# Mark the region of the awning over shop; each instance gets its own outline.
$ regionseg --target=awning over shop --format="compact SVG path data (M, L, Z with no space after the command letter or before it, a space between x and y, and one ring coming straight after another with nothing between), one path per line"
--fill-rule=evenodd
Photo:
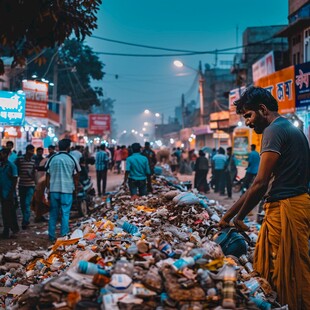
M230 112L228 111L220 111L222 112L218 112L212 113L210 115L210 128L213 129L225 129L230 127L229 120Z
M274 37L288 37L294 35L299 32L300 32L310 25L310 18L308 17L304 17L306 18L300 18L283 29L274 35Z

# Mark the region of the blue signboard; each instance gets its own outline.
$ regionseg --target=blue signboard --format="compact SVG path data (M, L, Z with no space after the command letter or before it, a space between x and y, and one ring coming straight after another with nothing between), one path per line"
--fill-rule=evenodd
M296 106L296 110L299 111L306 110L310 110L310 62L309 62L298 65L295 65L295 86Z
M25 114L25 106L26 98L25 94L21 91L16 92L2 91L0 89L0 124L7 126L21 126L24 124Z

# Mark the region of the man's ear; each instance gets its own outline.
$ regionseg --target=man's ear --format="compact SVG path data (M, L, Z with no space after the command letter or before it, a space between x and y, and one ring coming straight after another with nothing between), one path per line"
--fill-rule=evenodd
M267 107L263 104L259 104L259 111L263 116L267 116L268 112L268 111Z

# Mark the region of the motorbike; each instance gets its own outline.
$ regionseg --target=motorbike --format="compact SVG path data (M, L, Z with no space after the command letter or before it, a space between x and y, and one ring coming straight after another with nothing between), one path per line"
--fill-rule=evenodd
M94 204L95 190L92 182L90 177L86 178L88 179L80 180L79 183L79 189L77 194L73 201L72 208L72 209L77 211L79 215L84 217L87 216L92 209Z

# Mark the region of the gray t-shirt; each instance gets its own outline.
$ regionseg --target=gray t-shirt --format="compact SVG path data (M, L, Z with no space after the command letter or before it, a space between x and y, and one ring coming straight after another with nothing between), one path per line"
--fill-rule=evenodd
M265 197L267 202L272 202L296 196L307 192L310 179L310 155L309 144L305 136L301 130L297 128L285 118L279 117L264 130L263 134L261 154L269 151L278 153L280 156L272 175L267 193Z

